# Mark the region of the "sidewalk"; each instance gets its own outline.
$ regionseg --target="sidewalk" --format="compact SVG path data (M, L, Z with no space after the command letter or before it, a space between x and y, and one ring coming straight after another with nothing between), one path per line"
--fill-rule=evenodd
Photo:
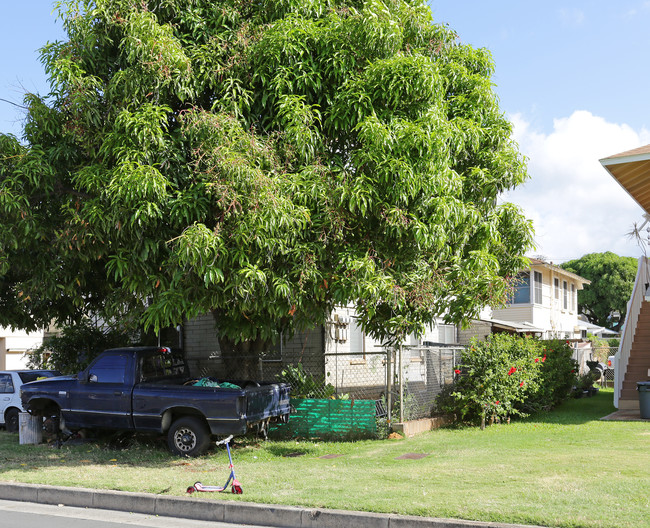
M541 528L528 525L510 525L494 523L385 514L258 504L235 501L210 499L208 495L204 498L163 496L154 494L124 492L15 483L0 482L0 498L5 500L112 510L197 520L225 522L287 528Z

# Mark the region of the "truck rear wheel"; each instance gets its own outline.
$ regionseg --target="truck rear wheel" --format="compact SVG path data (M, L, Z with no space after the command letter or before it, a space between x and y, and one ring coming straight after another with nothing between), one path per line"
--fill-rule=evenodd
M19 428L19 410L15 408L11 408L6 411L5 416L5 423L6 431L13 433L18 432Z
M199 418L192 416L187 416L180 418L173 422L168 432L167 438L169 450L176 455L192 457L198 456L207 450L210 440L210 433L208 428L204 421Z

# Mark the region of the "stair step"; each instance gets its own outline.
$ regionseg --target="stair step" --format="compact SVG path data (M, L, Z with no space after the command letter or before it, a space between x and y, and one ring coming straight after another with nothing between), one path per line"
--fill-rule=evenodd
M630 381L646 381L650 377L648 374L648 369L644 368L643 369L637 368L632 369L628 368L623 379Z
M650 360L646 359L633 358L629 360L628 365L628 369L633 368L650 368Z
M638 398L638 394L636 382L635 382L631 384L623 384L621 394L626 393L632 397Z
M649 376L648 373L648 369L642 370L628 370L623 378L623 381L637 382L638 381L648 381Z
M633 348L630 351L630 356L628 356L632 359L639 359L646 360L650 361L650 353L648 353L647 349L635 349L635 347L631 347Z
M637 398L638 400L638 392L636 387L636 383L632 386L623 386L621 391L621 395L628 398Z
M619 404L618 406L619 410L638 410L640 406L639 407L639 402L638 397L635 396L634 398L622 398L624 397L619 398Z
M628 364L627 370L642 371L648 369L646 368L650 368L650 364L648 362L630 361Z

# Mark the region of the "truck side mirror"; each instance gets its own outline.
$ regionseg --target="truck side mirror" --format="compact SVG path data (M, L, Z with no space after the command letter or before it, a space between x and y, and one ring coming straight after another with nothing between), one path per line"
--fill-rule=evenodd
M90 374L88 378L89 382L97 382L98 380L97 375L95 374Z

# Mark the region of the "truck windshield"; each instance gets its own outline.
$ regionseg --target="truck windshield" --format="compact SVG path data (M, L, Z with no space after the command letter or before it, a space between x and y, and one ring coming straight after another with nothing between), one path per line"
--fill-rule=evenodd
M162 351L157 353L146 355L141 360L141 382L158 378L181 376L185 375L185 365L182 356L169 351Z
M41 379L59 376L62 375L57 371L52 371L34 370L36 371L22 372L18 373L20 378L23 383L27 383Z

